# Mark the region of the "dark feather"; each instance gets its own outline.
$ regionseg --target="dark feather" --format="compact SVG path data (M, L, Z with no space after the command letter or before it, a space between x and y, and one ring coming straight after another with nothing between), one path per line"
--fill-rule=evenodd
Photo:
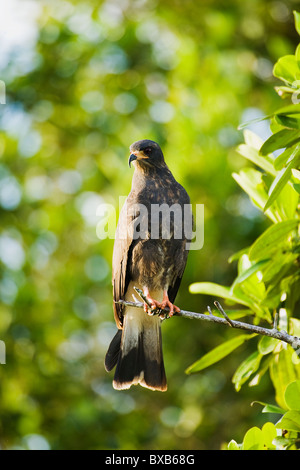
M121 342L122 334L122 330L118 330L111 342L108 350L105 357L105 368L107 372L111 371L115 366L117 364L118 358L120 351Z
M135 308L136 317L129 320L125 319L127 322L122 332L122 347L120 353L117 357L117 364L114 377L113 385L115 389L128 389L132 385L138 383L147 388L154 390L166 391L167 387L162 350L162 342L159 318L151 319L144 314L144 312L138 312ZM138 321L138 315L145 321ZM141 328L136 328L137 323Z

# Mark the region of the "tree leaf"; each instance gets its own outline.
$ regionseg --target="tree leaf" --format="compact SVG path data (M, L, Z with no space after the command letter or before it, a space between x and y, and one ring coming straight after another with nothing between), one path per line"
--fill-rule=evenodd
M258 351L256 351L253 353L247 358L242 362L235 372L232 381L235 385L235 390L239 391L241 387L258 368L259 367L262 356Z
M294 184L293 186L296 191L300 194L300 184Z
M266 211L273 203L279 195L290 178L291 174L291 170L292 164L291 162L287 168L283 168L277 175L272 184L269 191L269 197L264 207L264 211Z
M273 134L265 141L260 150L260 155L266 155L271 153L282 148L290 147L300 140L300 130L283 129Z
M300 150L298 144L292 153L288 160L288 164L286 168L284 168L278 173L271 186L268 193L269 197L265 206L264 211L268 209L278 197L290 178L292 169L293 168L297 167L300 160Z
M262 410L262 413L271 413L280 414L284 414L285 410L284 410L281 408L274 405L267 404Z
M252 202L262 210L263 210L268 198L268 195L265 189L264 184L262 180L262 173L252 168L247 168L237 173L233 173L232 176L236 181L248 195L251 198ZM278 222L277 217L271 209L269 209L266 214L274 223Z
M282 80L288 84L293 84L293 82L299 79L299 70L297 61L294 55L287 55L280 58L279 59L274 66L273 71L273 75L278 78Z
M300 129L300 117L298 118L292 117L282 114L277 114L276 117L277 122L283 126L290 129Z
M284 395L285 401L288 407L288 408L300 411L300 380L296 380L298 381L291 382L287 387Z
M283 169L289 163L291 156L293 153L295 149L295 148L292 147L285 150L279 155L275 158L274 163L274 167L276 171Z
M296 410L291 410L286 412L276 425L277 430L278 429L283 429L289 431L293 431L300 432L300 411Z
M243 442L242 449L245 450L263 450L264 448L263 434L261 430L257 427L251 427L246 433L244 437Z
M295 26L296 30L300 36L300 13L296 11L293 11L295 23Z
M269 404L259 401L255 401L251 403L251 407L254 404L259 404L263 406L262 413L272 413L284 415L283 414L287 411L275 405Z
M229 443L227 448L229 449L227 450L240 450L240 447L235 440L232 439Z
M263 157L259 154L259 149L256 149L245 144L242 144L237 147L237 152L242 156L246 158L261 168L265 171L273 176L276 176L276 172L274 168L273 161L273 159L267 155Z
M280 222L271 226L260 236L257 239L250 248L249 253L249 260L258 260L270 256L278 250L278 246L286 243L288 237L292 231L296 229L298 225L298 221L295 219Z
M262 336L259 341L258 344L258 350L262 355L266 355L273 351L274 349L277 345L279 341L275 338L266 336Z
M274 444L273 445L273 440L277 437L277 433L276 428L274 424L270 422L268 422L263 425L262 430L264 448L266 448L269 450L275 449L276 448Z
M193 373L198 372L208 367L217 362L218 362L244 343L246 341L257 335L255 334L243 334L245 335L240 335L223 343L210 351L186 369L185 373L189 374Z
M237 284L241 283L250 277L254 274L261 270L261 269L265 264L269 262L269 258L267 259L261 260L257 262L251 266L247 269L242 272L235 280L233 285L231 289L231 291L233 291L233 287Z
M215 296L223 298L239 303L243 305L250 306L251 304L251 300L245 296L238 296L230 293L230 288L219 285L214 283L206 282L197 282L189 285L189 292L196 294L202 294Z
M274 359L270 366L270 376L276 392L276 400L278 404L281 408L288 409L284 397L287 386L292 382L300 379L300 370L299 366L295 366L292 361L292 355L294 354L294 350L290 347L288 345L286 349L282 349L279 353L274 356Z
M282 115L287 115L300 114L300 104L291 104L278 109L274 114L275 116L279 114ZM295 90L294 87L293 90Z

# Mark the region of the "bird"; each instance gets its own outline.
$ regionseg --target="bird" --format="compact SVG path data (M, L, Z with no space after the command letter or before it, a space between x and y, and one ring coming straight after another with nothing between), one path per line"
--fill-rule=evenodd
M118 329L110 344L105 357L105 369L109 372L116 366L113 381L113 389L124 390L138 384L151 390L167 391L167 383L162 348L161 323L164 316L152 314L168 308L170 317L181 311L174 303L187 262L188 252L189 230L185 230L189 217L184 217L184 209L188 210L191 215L190 199L185 189L175 179L165 161L163 153L158 143L148 139L144 139L133 143L130 147L129 166L134 166L131 190L120 213L115 236L112 265L113 304L115 321ZM121 300L133 301L136 288L142 289L145 297L144 309L117 303Z

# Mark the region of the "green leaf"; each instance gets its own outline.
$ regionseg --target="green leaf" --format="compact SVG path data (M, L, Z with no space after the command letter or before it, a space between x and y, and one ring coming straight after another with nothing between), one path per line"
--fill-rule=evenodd
M260 155L266 155L283 148L289 147L293 145L300 140L300 130L283 129L273 134L265 141L260 150Z
M276 111L274 113L275 116L280 114L281 115L289 115L300 114L300 104L291 104L280 108ZM295 88L292 89L295 90Z
M277 122L283 126L290 129L300 129L300 117L298 118L292 118L292 117L281 114L277 114L276 117Z
M287 348L282 350L274 356L274 359L270 366L270 376L276 392L276 401L281 408L288 409L284 397L287 386L292 382L300 379L300 367L293 364L292 358L294 351L291 347L287 346Z
M264 208L264 211L268 209L278 197L290 178L292 169L293 168L297 167L300 160L299 146L297 146L287 161L289 162L286 168L284 168L278 173L271 186L268 193L269 197L267 202Z
M261 269L265 264L269 262L269 259L265 259L260 261L259 261L254 264L247 269L242 272L235 280L233 285L231 289L233 290L233 286L237 284L241 283L250 277L254 274L261 270Z
M288 408L300 411L300 379L289 384L286 389L284 397Z
M247 254L248 254L249 247L248 249L248 247L243 249L242 249L230 256L228 260L228 263L232 263L234 261L239 259L242 255Z
M276 92L277 92L280 97L284 99L286 98L290 98L290 95L294 93L295 91L294 87L288 86L277 86L275 87L274 87Z
M262 180L262 173L252 168L247 168L240 171L239 174L235 173L231 174L236 181L248 195L251 198L252 202L262 210L263 210L268 198L268 195L265 189L264 184ZM267 210L266 215L275 223L279 221L276 216L271 210Z
M299 69L297 61L294 55L287 55L280 58L279 59L274 66L273 71L273 75L278 78L282 80L288 84L293 84L293 82L299 79Z
M266 336L262 336L259 341L258 344L258 350L262 355L266 355L272 352L279 342L280 341L275 338Z
M251 427L246 433L244 437L243 442L242 449L245 450L263 450L264 448L263 432L257 427Z
M258 368L259 367L262 356L258 351L256 351L253 353L247 358L242 362L235 372L232 381L235 385L235 388L238 392L241 388L241 387Z
M243 305L249 306L251 303L250 299L245 296L238 296L230 293L230 288L219 285L214 283L206 282L197 282L189 285L189 291L194 294L202 294L215 296L223 298L239 303Z
M244 294L253 300L259 305L261 301L265 295L265 287L263 283L259 282L260 278L259 279L258 274L263 266L269 261L267 260L263 260L259 262L252 265L252 264L247 255L242 255L238 263L238 276L235 280L231 287L230 293L237 296ZM262 310L259 306L260 313L256 312L261 316L264 316L264 312ZM254 304L251 306L254 308Z
M296 440L295 438L288 438L280 436L278 436L273 440L273 444L278 448L284 448L286 447L294 444Z
M300 13L296 11L293 11L295 22L295 26L296 30L300 36Z
M299 68L300 64L300 45L299 43L296 49L295 54L295 55L298 65Z
M269 413L282 414L286 413L284 412L286 411L281 408L274 405L267 404L262 410L262 413Z
M291 162L287 168L283 168L277 175L272 184L269 190L269 197L264 207L264 211L266 211L273 203L277 198L290 178L291 174L291 170L292 164Z
M259 149L256 149L245 144L242 144L237 147L237 152L242 156L246 158L261 168L265 171L273 176L276 176L276 172L273 165L273 161L274 161L271 157L267 156L263 157L259 154Z
M283 409L275 405L269 404L259 401L255 401L251 403L251 406L257 403L263 406L262 413L267 413L284 414L286 410Z
M275 158L274 163L274 167L276 171L283 169L289 163L291 156L293 153L295 149L295 148L292 147L285 150L279 155Z
M293 186L296 191L300 194L300 184L294 184Z
M241 130L245 128L251 124L253 124L269 119L274 115L272 114L269 115L253 119L249 121L243 123L238 126L238 129Z
M257 335L255 334L243 334L245 335L240 335L223 343L210 351L197 361L187 368L185 372L188 374L198 372L206 368L219 361L228 355L233 351L240 346L246 341Z
M293 431L300 432L300 411L296 410L291 410L286 412L276 425L277 430L278 429L283 429L289 431Z
M297 208L299 201L299 195L291 183L285 185L280 193L277 197L275 202L273 208L277 207L278 212L280 212L281 217L281 221L295 218L294 217L297 212Z
M270 422L268 422L263 425L262 430L262 434L263 438L264 448L271 450L276 448L274 444L273 445L273 440L277 437L277 433L276 428L274 424Z
M263 258L270 256L277 251L279 246L284 246L291 232L296 229L298 225L298 221L295 219L284 221L271 226L260 236L257 239L254 243L250 248L249 253L249 259L254 261Z
M231 440L229 443L227 448L229 449L227 450L240 450L240 447L235 440Z

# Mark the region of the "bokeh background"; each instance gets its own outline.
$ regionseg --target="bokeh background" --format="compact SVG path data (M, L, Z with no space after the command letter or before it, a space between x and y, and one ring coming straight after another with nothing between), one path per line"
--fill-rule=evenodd
M266 422L258 406L251 406L254 390L246 386L237 394L230 380L242 357L249 354L248 345L199 375L187 376L184 371L193 361L235 333L224 327L178 318L163 323L163 345L169 388L164 394L136 387L122 393L112 389L112 375L104 372L103 359L109 342L115 331L112 309L111 264L113 239L100 240L96 233L98 206L103 203L113 204L119 211L119 196L126 196L130 190L132 173L128 166L128 147L135 139L150 138L160 143L173 174L188 190L193 204L205 204L205 242L202 250L191 252L177 302L182 308L202 312L213 299L188 293L188 285L196 281L209 281L229 285L235 277L236 265L227 263L229 256L252 242L266 225L265 219L251 204L230 175L244 164L234 149L243 139L238 124L273 111L281 101L274 90L273 65L281 55L293 53L298 41L292 14L298 2L290 0L209 0L203 1L159 0L0 0L0 77L2 84L0 111L0 338L6 344L6 364L0 365L0 447L7 449L219 449L232 438L239 441L249 426ZM255 390L255 400L272 401L272 386L267 375ZM266 121L252 128L264 139L270 134ZM3 82L6 88L4 105Z

